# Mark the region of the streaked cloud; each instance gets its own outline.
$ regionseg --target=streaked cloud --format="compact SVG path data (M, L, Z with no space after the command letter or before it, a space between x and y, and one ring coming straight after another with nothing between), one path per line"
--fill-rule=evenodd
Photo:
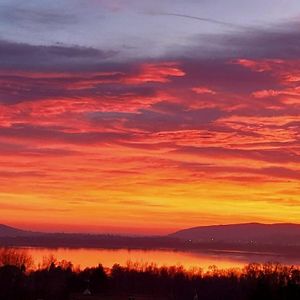
M199 14L199 4L189 0L187 6L195 9L195 15L188 11L172 14L183 7L178 0L170 11L170 0L161 1L160 5L147 4L142 1L99 1L95 0L79 14L81 0L76 2L68 14L54 8L58 2L53 2L51 8L26 6L18 8L7 3L7 33L13 33L9 19L24 13L19 22L34 24L42 23L51 33L44 42L32 35L32 39L2 38L0 47L0 200L11 224L23 217L24 223L41 222L49 218L49 224L71 225L77 219L85 229L92 222L97 227L114 228L115 219L129 228L138 226L140 231L157 233L180 227L227 222L233 218L233 222L246 221L291 222L299 219L300 213L297 209L300 172L299 116L300 112L299 90L300 72L297 21L285 22L276 19L276 24L252 26L244 28L217 29L209 26L232 24L228 16L215 13ZM208 21L203 31L190 24L184 25L181 18L191 18L195 21ZM86 29L86 38L78 31L78 43L65 26L78 30L77 26ZM55 24L63 24L56 41L52 41ZM107 27L100 27L95 14L103 15L100 21ZM121 28L129 20L135 24L134 31L130 26ZM203 10L208 12L210 5L203 1ZM87 21L85 13L91 10L95 11ZM50 218L48 211L51 207L56 214ZM87 37L92 29L95 41ZM143 15L150 23L139 20ZM70 40L66 39L65 32L70 33ZM23 209L15 209L22 202ZM159 14L148 14L156 9ZM106 32L116 33L109 37Z

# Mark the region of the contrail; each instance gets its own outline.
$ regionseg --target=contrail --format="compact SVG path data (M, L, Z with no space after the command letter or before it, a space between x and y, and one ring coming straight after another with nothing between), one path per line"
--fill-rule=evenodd
M174 13L154 13L154 15L158 15L173 16L185 18L196 20L209 23L220 25L237 29L245 28L244 27L239 25L227 22L225 22L213 19L201 17L193 16L184 14Z

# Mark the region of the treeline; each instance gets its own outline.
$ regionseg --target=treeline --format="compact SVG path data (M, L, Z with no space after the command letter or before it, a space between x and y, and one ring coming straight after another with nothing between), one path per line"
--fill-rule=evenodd
M193 299L197 295L199 300L242 300L247 299L252 300L263 300L300 299L300 268L284 266L276 263L258 264L250 264L240 270L220 270L213 266L206 271L199 269L185 270L182 266L164 267L158 267L154 264L147 264L129 263L125 266L115 265L108 270L101 265L81 270L74 268L71 262L63 261L58 261L53 257L48 257L37 267L33 269L33 259L23 251L18 251L11 249L1 249L0 254L0 299L17 300L34 300L38 299L51 300L62 300L73 299L71 295L82 294L87 288L93 294L105 298L105 295L149 295L156 299L184 300Z

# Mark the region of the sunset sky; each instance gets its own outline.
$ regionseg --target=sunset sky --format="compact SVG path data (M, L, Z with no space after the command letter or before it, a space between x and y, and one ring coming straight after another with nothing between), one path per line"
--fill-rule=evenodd
M0 223L34 230L80 232L103 232L141 234L164 234L183 228L201 225L250 222L300 222L300 0L158 0L0 0Z

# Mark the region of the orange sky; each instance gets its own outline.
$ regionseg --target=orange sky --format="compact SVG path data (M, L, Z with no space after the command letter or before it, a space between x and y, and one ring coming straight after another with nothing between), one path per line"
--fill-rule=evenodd
M0 202L2 215L1 222L35 230L58 231L111 232L146 234L163 234L182 228L199 225L244 222L298 222L300 218L299 201L299 102L300 60L262 60L236 59L219 62L187 61L141 62L132 69L120 65L120 70L56 72L11 71L1 74L1 86L7 86L6 94L13 100L0 104Z
M204 225L249 222L300 222L300 66L299 1L253 1L245 3L235 0L217 1L127 0L61 1L27 1L5 0L0 10L0 223L27 229L49 231L149 234L164 234L188 227Z

